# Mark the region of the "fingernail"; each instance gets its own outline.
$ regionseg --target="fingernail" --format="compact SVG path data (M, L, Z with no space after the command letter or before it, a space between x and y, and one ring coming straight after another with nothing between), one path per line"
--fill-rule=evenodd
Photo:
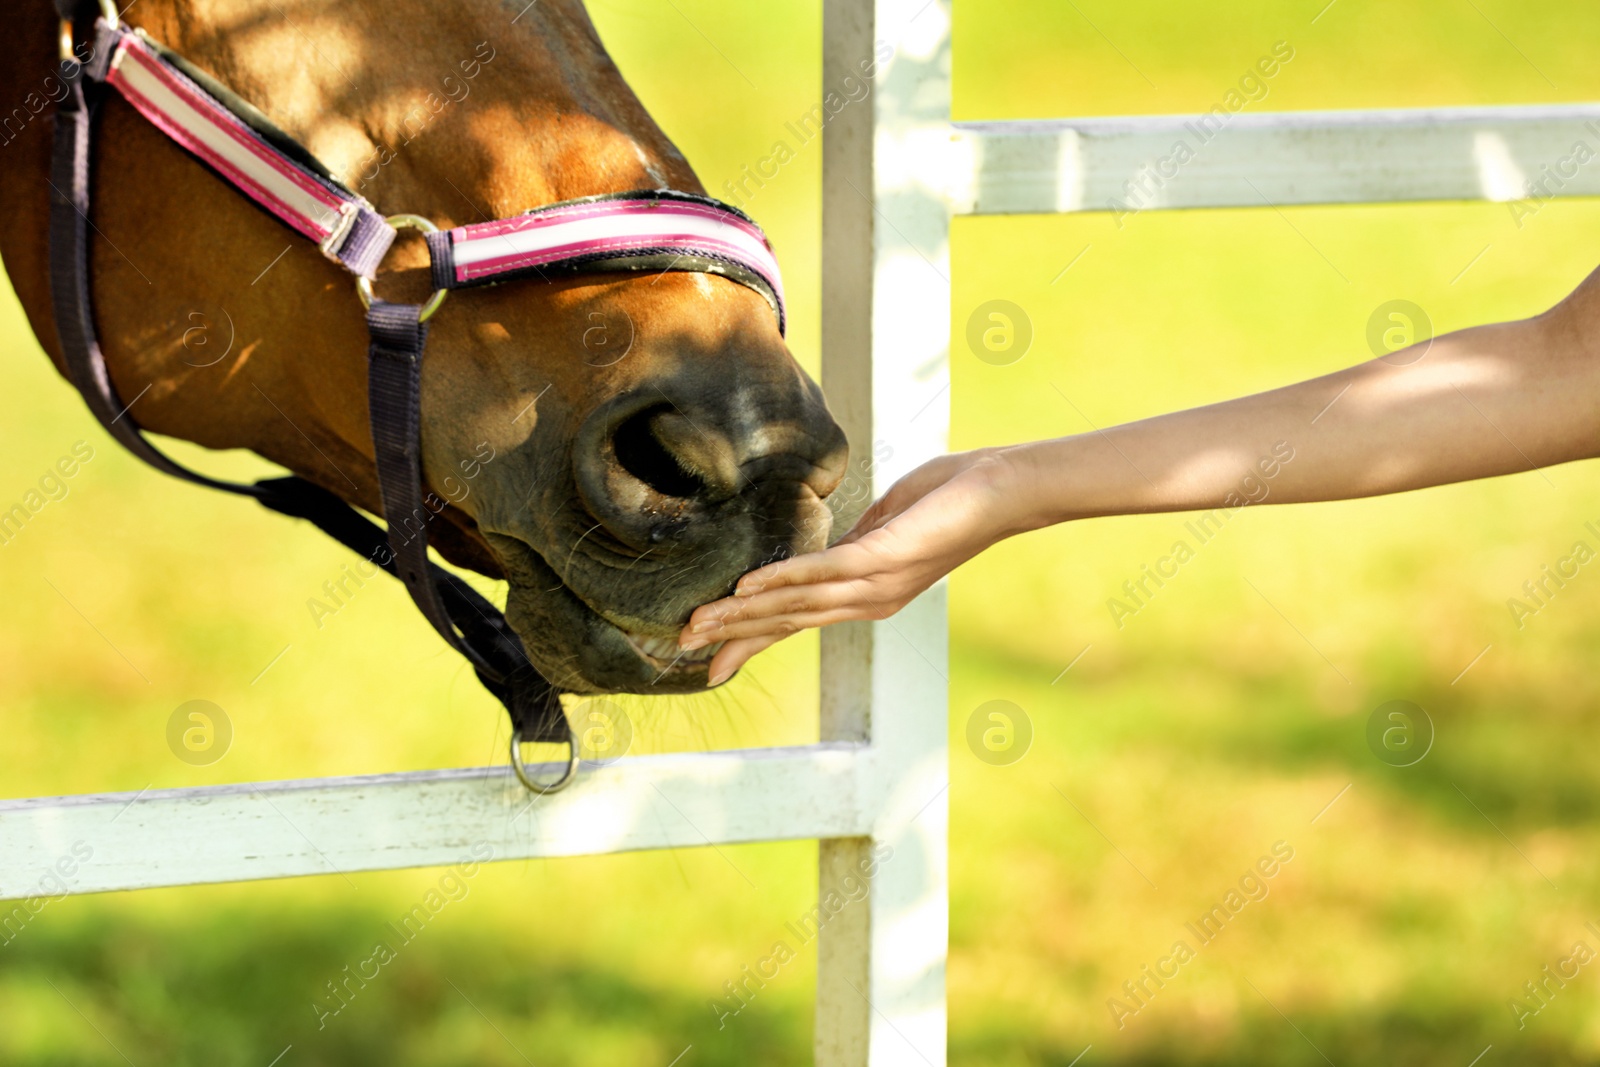
M739 586L736 590L736 596L743 597L748 597L760 593L764 587L760 582L754 582Z
M726 681L733 674L732 670L723 669L717 673L711 675L708 681L709 686L714 686L719 685Z
M721 620L707 620L694 624L691 630L691 634L699 634L711 632L720 628L724 625Z
M697 637L689 637L687 638L680 638L679 645L681 650L687 652L703 647L708 643L705 639Z

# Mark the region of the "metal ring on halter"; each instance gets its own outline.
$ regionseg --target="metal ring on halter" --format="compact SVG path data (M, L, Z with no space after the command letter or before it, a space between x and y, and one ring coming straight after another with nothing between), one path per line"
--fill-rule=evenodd
M436 233L439 229L431 221L421 216L410 214L397 214L386 217L385 221L397 229L406 228L416 229L424 233ZM449 294L449 289L437 289L423 305L418 317L419 321L426 322L437 310ZM357 291L364 308L370 308L373 298L373 288L371 279L361 276L356 276Z
M514 728L511 736L510 753L512 767L517 777L528 791L541 795L561 791L575 779L580 757L577 739L568 722L566 743L569 749L566 769L560 778L549 784L542 784L531 778L523 761L521 750L523 741L521 728Z
M74 29L73 22L69 19L61 19L59 26L59 59L63 62L78 61L74 48Z
M61 19L59 31L59 58L63 61L79 61L74 48L74 25L72 19ZM113 0L100 0L101 17L112 27L119 25L119 14Z

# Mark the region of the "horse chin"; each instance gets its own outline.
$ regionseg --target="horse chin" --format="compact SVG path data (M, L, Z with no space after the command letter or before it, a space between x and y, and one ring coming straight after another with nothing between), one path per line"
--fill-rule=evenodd
M677 648L678 625L669 622L647 625L611 618L581 598L533 547L521 540L498 534L488 534L490 545L502 563L510 584L506 610L507 620L518 633L536 669L564 692L588 695L610 693L675 694L699 692L709 687L709 663L719 644L685 654Z

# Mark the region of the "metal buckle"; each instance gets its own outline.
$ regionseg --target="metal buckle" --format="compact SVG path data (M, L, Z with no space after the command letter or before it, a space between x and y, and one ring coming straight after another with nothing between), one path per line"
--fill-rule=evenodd
M336 263L341 263L339 253L359 217L363 204L355 201L344 201L337 210L337 219L333 224L328 235L319 244L319 249L325 257Z
M566 768L562 776L553 783L543 784L536 781L530 776L523 761L521 751L523 740L520 728L513 729L510 745L510 755L512 767L518 779L527 790L540 796L562 790L574 780L579 762L579 745L569 722L567 722L567 743L569 754Z
M421 216L410 214L397 214L386 217L385 221L397 229L407 228L414 229L426 234L439 232L438 227L429 220ZM449 294L449 289L437 289L422 306L418 316L419 322L426 322L437 310ZM357 293L364 307L370 309L373 298L373 288L371 279L357 275L356 282Z

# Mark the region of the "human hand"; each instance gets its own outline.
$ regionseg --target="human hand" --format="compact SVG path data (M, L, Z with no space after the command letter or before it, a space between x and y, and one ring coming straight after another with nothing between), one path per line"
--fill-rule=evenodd
M863 514L854 527L831 548L760 567L739 579L734 595L696 609L680 636L680 648L690 650L723 641L709 668L710 684L720 684L755 654L799 630L845 621L888 618L950 571L1011 531L1010 463L995 449L940 456L907 474Z

